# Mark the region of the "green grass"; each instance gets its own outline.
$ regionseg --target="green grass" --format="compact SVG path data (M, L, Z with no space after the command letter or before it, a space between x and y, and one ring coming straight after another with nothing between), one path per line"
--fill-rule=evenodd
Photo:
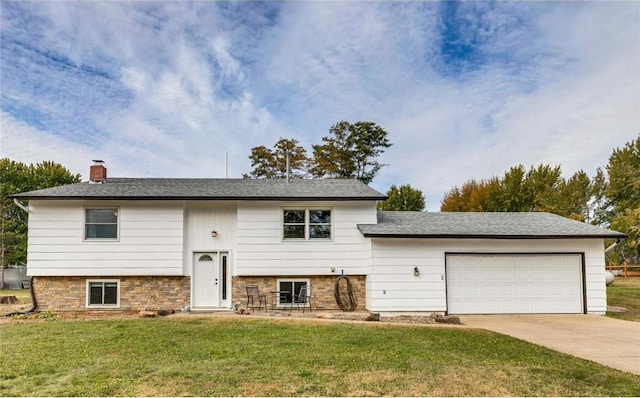
M616 277L616 278L613 284L607 287L607 299L608 305L623 307L627 309L627 311L622 313L608 312L607 316L619 319L640 322L640 277L627 277L629 278Z
M18 302L14 304L0 304L0 317L5 314L24 311L31 307L31 300L30 293L29 289L12 290L8 289L0 289L0 296L14 296L17 298Z
M9 289L0 289L0 296L16 296L17 299L22 303L31 303L30 290L28 289L21 289L17 290Z
M365 396L369 395L418 396L431 395L480 396L640 396L640 377L559 353L509 337L481 330L313 322L176 316L167 318L82 321L45 320L39 321L15 321L0 324L0 395L11 396L159 396L191 395L202 396Z

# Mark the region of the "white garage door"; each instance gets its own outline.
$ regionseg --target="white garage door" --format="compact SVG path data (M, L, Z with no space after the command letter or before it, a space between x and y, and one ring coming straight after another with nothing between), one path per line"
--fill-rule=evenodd
M583 313L583 297L581 256L573 254L563 255L509 255L447 254L446 259L447 297L448 314L544 313Z

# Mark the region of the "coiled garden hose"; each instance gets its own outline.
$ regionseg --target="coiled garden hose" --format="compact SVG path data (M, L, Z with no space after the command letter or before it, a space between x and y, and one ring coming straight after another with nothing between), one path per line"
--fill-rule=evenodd
M357 298L350 281L348 277L343 275L337 278L335 282L334 289L334 294L338 307L343 311L348 312L355 311L357 304Z

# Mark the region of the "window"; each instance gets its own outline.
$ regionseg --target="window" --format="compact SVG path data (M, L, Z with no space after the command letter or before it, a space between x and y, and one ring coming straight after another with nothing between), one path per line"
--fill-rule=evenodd
M279 296L278 305L289 304L294 304L298 298L300 291L303 286L310 286L309 280L303 279L292 279L286 280L278 280L278 291L280 292Z
M100 239L105 239L114 240L118 238L118 208L104 208L100 209L85 209L85 240Z
M305 239L305 218L306 220L305 210L284 210L284 239Z
M227 298L227 288L228 268L228 264L227 260L228 256L226 254L222 254L221 256L222 268L222 300L226 300Z
M312 239L331 238L331 214L330 210L309 210L309 237Z
M296 209L292 210L283 210L283 239L298 239L302 240L319 239L331 239L331 210L325 209Z
M119 307L119 280L87 280L87 307Z

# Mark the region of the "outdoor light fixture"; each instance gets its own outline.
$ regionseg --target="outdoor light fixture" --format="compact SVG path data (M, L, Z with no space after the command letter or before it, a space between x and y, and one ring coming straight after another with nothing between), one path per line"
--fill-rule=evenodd
M413 272L414 276L419 276L420 274L420 272L417 266L415 268L414 266Z
M211 237L215 238L216 236L217 238L218 232L214 230L212 231L211 232Z

